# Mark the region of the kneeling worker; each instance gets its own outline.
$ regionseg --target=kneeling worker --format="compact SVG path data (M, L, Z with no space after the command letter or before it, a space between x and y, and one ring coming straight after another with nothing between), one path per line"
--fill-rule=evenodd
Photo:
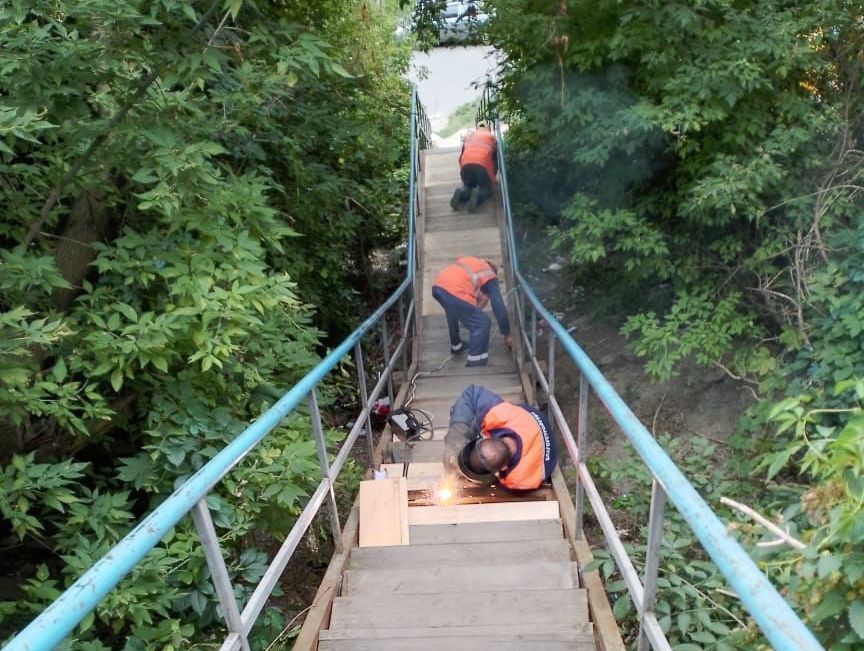
M460 169L460 175L463 185L455 191L451 199L451 207L454 211L458 211L462 205L467 203L468 211L472 213L487 199L491 196L493 183L498 171L497 146L496 138L489 129L482 125L474 131L469 133L465 138L459 159Z
M470 479L481 481L484 475L497 477L498 483L510 490L534 490L550 479L557 461L556 447L551 429L545 419L536 409L523 405L515 405L505 401L498 395L479 385L467 386L451 408L449 428L445 440L445 467L459 472Z
M455 262L441 270L436 276L433 284L432 295L444 309L447 321L452 354L460 354L464 348L459 331L460 321L469 331L468 353L466 366L485 366L488 362L488 353L491 325L491 319L482 311L487 302L491 303L501 333L507 346L512 346L509 320L497 277L497 267L490 262L479 258L466 256L457 258Z

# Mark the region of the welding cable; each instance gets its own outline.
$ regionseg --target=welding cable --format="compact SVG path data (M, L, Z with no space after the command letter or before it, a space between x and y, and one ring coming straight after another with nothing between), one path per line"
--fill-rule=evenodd
M414 399L416 394L416 383L417 379L439 372L443 369L447 362L455 356L451 354L442 361L438 368L428 371L416 372L410 381L411 391L411 396L401 407L406 408L410 406Z

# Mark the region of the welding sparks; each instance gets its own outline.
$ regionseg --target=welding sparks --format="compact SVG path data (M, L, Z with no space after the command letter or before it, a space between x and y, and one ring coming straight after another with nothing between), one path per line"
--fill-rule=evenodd
M440 505L450 504L455 497L456 493L455 484L451 478L443 478L434 492L436 502Z

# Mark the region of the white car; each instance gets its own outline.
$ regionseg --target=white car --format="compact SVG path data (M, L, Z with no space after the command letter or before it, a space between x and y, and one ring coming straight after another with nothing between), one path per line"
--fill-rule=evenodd
M476 36L476 30L487 22L488 16L484 10L482 2L461 1L463 2L448 2L440 17L439 28L439 44L463 42L472 36Z

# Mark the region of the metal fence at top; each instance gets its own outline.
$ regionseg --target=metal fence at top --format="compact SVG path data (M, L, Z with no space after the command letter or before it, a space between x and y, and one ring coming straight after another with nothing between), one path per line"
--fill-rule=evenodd
M247 637L303 536L321 507L326 503L332 537L338 550L341 546L341 527L333 486L361 432L365 429L371 461L374 447L370 420L371 406L384 391L393 399L392 372L398 363L406 374L409 362L409 345L414 332L416 311L413 289L417 267L415 218L419 208L416 181L421 163L421 151L430 145L429 123L415 89L412 93L410 120L410 155L407 262L406 277L389 298L336 348L278 401L185 482L34 620L4 647L4 651L48 651L61 642L98 604L165 536L186 514L190 514L197 529L224 617L228 634L221 647L222 651L249 650ZM238 606L206 498L209 492L272 430L304 401L308 403L322 478L242 610ZM362 408L333 462L329 463L315 387L353 350ZM364 366L363 339L378 328L380 333L384 367L376 383L369 392ZM396 309L401 330L395 348L391 347L386 316Z
M481 105L485 113L477 118L489 120L498 139L499 181L505 218L508 286L518 289L510 301L520 324L521 342L520 364L526 364L535 384L539 384L548 398L549 414L561 436L577 473L575 496L577 531L581 532L586 496L604 536L607 547L625 583L639 620L638 651L671 649L654 612L666 500L672 503L775 649L782 651L815 651L823 648L720 520L563 326L541 302L519 269L511 204L508 189L504 144L498 120L494 90L487 85ZM619 536L587 467L589 394L593 391L653 475L645 565L641 579ZM564 416L555 389L556 348L559 343L580 372L576 436ZM538 318L546 322L548 329L547 371L542 368L537 349Z

